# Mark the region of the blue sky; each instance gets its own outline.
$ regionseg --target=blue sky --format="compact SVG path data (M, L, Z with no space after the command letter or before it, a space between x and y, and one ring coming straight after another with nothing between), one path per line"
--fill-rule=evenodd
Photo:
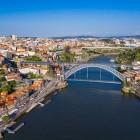
M106 36L117 35L133 35L140 34L140 1L136 0L94 0L2 0L0 3L0 36L7 35L16 34L19 36L35 36L42 37L61 36L84 35Z

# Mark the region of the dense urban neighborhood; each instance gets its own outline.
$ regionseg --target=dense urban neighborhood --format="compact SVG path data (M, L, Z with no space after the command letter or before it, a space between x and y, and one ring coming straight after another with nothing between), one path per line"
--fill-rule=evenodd
M40 38L23 38L14 35L7 37L0 37L0 107L1 115L0 117L1 129L10 122L14 119L21 115L24 111L31 107L32 108L36 106L43 97L47 94L56 89L60 87L66 87L65 83L61 83L63 74L61 65L58 64L58 62L64 63L66 67L70 63L79 63L86 62L91 59L99 56L106 55L113 55L117 56L115 60L110 60L122 65L117 69L127 78L127 82L124 88L124 91L137 93L138 96L140 96L139 90L140 88L140 39L136 38L98 38L76 38L56 39L46 38L48 39ZM21 62L44 62L53 63L54 65L37 65L25 65ZM126 66L126 64L132 65L129 69Z
M19 64L23 61L36 62L49 62L53 63L58 62L79 62L86 61L97 56L108 54L119 54L115 62L122 64L121 69L123 71L127 70L123 64L132 64L133 68L131 71L130 75L126 72L123 73L127 76L125 77L132 78L127 80L131 80L136 81L140 80L140 76L139 72L140 68L140 53L139 49L140 43L140 39L132 38L123 38L119 39L115 38L111 39L105 38L86 38L58 39L54 39L32 38L19 38L15 35L13 35L9 37L0 37L0 62L1 66L0 73L0 80L1 84L0 91L1 92L0 105L1 108L13 105L16 100L25 93L31 92L35 89L40 89L43 79L48 76L56 76L61 74L62 68L57 65L57 63L55 67L36 65L32 66L27 65L23 65ZM136 47L133 50L129 49L128 50L122 49L115 49L118 47ZM102 49L102 47L107 48L107 49ZM111 47L114 47L113 50ZM112 49L108 49L108 47Z

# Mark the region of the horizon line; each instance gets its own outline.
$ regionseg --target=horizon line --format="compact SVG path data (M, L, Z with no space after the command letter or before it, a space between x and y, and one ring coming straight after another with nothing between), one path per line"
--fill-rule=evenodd
M103 38L106 37L104 38L115 37L127 37L136 36L140 36L140 34L125 35L108 35L100 36L96 35L98 36L94 35L71 35L57 36L50 36L46 37L32 36L28 35L30 36L18 36L17 34L14 34L10 35L6 35L0 36L1 37L11 37L12 35L16 35L18 39L19 38L60 38L71 37L69 38L74 37L91 37L95 38L93 37L98 38Z

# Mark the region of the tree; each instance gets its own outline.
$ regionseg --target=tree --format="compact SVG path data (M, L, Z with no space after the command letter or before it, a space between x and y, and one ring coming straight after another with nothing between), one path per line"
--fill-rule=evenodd
M36 77L34 73L30 72L29 74L28 72L28 77L31 79L35 79Z
M140 61L140 54L139 52L136 56L136 60L139 61Z
M136 60L139 61L140 61L140 54L139 49L132 49L134 50L130 49L129 50L125 50L119 54L118 59L117 57L117 61L118 63L129 64Z
M67 52L65 52L61 54L60 59L61 62L73 62L74 60L75 54L73 53Z
M16 81L14 79L13 81L9 81L8 84L13 88L17 87L16 86Z
M0 75L1 75L5 74L3 69L0 69Z
M54 76L54 72L52 66L49 66L48 68L48 72L50 76Z
M27 56L26 61L33 61L38 62L43 60L36 56L30 56L32 57L28 57Z
M2 82L6 81L6 78L5 77L1 77L0 80L0 82Z
M64 52L69 52L70 48L70 46L65 46L64 48Z
M123 45L126 43L124 41L120 41L120 44Z
M9 121L10 117L9 119L9 116L3 116L2 119L4 122Z
M115 44L113 40L111 39L102 39L100 40L108 44Z
M12 92L11 85L4 85L6 86L2 86L0 90L1 92L6 91L10 93Z
M35 73L30 72L29 74L28 72L28 76L30 79L43 78L43 76L34 74Z
M140 85L140 80L135 81L139 84L137 85Z
M9 94L13 92L15 87L16 87L16 83L14 79L13 81L9 81L8 83L4 85L0 88L0 92L7 91Z

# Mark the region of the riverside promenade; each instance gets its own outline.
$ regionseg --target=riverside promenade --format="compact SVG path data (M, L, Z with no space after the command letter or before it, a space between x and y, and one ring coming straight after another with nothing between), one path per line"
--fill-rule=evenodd
M38 106L40 102L42 102L45 98L47 96L57 89L65 88L68 85L66 84L68 83L57 80L51 80L51 81L47 83L42 86L41 90L40 90L36 92L32 95L27 98L24 102L20 103L19 104L15 106L16 105L12 105L14 106L8 109L7 107L7 110L1 110L1 116L3 116L7 114L8 114L13 111L13 113L16 109L16 116L14 118L10 118L10 120L9 120L5 122L6 121L1 121L0 124L0 138L4 137L3 136L3 133L8 130L6 129L8 128L15 124L17 122L15 122L17 118L18 118L25 113L28 113L29 112L37 106Z

